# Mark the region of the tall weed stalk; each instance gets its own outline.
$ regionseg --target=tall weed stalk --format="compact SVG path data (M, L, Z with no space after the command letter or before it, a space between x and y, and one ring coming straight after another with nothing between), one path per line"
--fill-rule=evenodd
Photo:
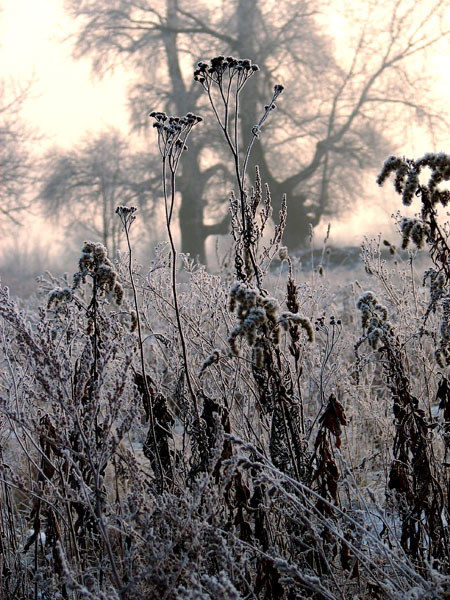
M240 138L241 90L259 70L250 60L219 56L196 67L193 77L203 86L233 159L237 192L230 197L233 271L214 274L177 252L173 231L178 170L187 141L200 118L188 112L183 118L152 112L160 151L168 245L160 245L146 275L134 270L130 230L136 211L131 206L116 209L127 238L128 258L112 262L101 243L85 242L73 281L48 274L40 280L47 302L38 309L21 310L4 287L0 292L1 345L0 396L0 533L0 598L91 599L251 599L444 598L450 593L448 554L448 465L450 398L447 370L450 359L448 231L437 217L437 207L449 201L439 182L449 179L449 158L434 154L417 161L390 158L380 176L380 183L395 170L395 185L407 204L417 194L423 202L419 217L399 221L404 243L429 246L432 265L424 274L430 294L415 279L412 254L405 270L395 249L395 263L386 263L377 245L363 248L363 258L376 290L355 294L362 284L330 286L323 267L320 282L299 279L299 262L281 243L288 212L285 198L271 240L262 238L271 216L271 196L257 169L252 186L246 172L252 147L283 88L278 84L245 146ZM422 167L430 167L433 175L426 186L418 181ZM270 263L278 257L281 266L278 279L271 274ZM182 263L183 285L176 278ZM361 310L363 336L356 317Z

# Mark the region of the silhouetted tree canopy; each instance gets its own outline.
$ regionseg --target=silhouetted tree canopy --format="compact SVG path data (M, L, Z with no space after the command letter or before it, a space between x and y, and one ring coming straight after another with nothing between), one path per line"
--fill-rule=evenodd
M21 88L15 88L11 85L7 85L4 81L0 81L0 233L10 224L19 224L20 214L29 207L29 201L26 197L26 192L33 179L33 167L28 146L31 134L22 117L23 104L30 93L31 87L30 83Z
M411 121L419 118L433 128L445 126L445 121L429 92L425 75L427 51L449 34L442 24L448 1L402 0L385 5L376 1L330 3L307 0L196 2L181 0L87 0L82 2L66 0L66 8L78 21L75 56L91 56L94 71L101 74L119 62L136 71L137 83L130 90L131 117L135 127L145 126L149 110L160 109L172 114L183 114L188 110L204 116L205 122L192 137L189 151L183 158L183 176L178 180L181 202L179 216L183 249L205 260L204 243L208 235L227 232L228 224L225 206L229 191L227 159L201 86L193 82L192 73L197 62L218 54L249 58L258 63L262 72L246 87L240 126L243 146L247 143L252 127L257 123L274 84L283 83L286 89L277 109L255 144L249 171L258 163L264 181L270 185L275 211L279 207L283 192L288 196L288 221L284 241L293 249L305 242L310 224L315 227L321 219L337 212L364 198L363 175L369 167L374 169ZM334 13L345 34L337 44L330 21Z
M115 213L117 205L135 204L144 207L150 204L149 193L156 183L145 179L145 174L148 168L148 158L142 154L131 155L128 150L128 144L117 130L107 130L93 139L89 137L72 151L62 151L57 148L50 151L45 160L44 174L39 196L45 207L47 214L57 217L64 216L65 223L73 232L80 226L99 238L113 257L118 249L121 232L120 222Z

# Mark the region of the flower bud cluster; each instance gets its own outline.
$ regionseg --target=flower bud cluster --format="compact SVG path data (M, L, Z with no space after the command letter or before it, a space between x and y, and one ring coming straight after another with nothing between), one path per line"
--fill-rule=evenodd
M396 173L394 184L395 189L402 197L403 204L410 206L417 186L413 189L412 183L405 186L405 178L411 176L413 181L418 182L417 178L419 174L411 172L412 161L407 159L394 156L390 156L385 162L380 173L377 178L378 185L382 186L384 182L392 172Z
M402 196L403 205L410 206L416 192L419 187L419 178L420 168L417 167L413 160L409 159L390 156L385 162L377 180L378 185L382 186L384 182L392 172L396 172L394 183L394 187L398 194Z
M74 276L72 289L75 290L82 284L86 283L87 276L90 275L95 281L99 294L102 295L108 292L112 293L116 303L120 305L123 299L123 286L117 281L118 275L112 263L108 258L106 248L100 243L96 243L88 241L83 244L81 256L79 263L79 271Z
M133 222L136 218L135 212L136 213L138 209L134 206L130 206L120 205L116 207L116 213L122 221L124 228L129 228Z
M356 306L361 312L361 324L363 329L367 329L367 338L372 348L376 350L382 337L391 333L392 328L388 320L388 313L387 308L378 301L375 295L372 291L368 291L361 295L357 302Z
M259 332L263 325L267 325L271 333L273 342L277 344L279 341L280 329L278 319L278 313L279 309L278 302L275 298L261 296L258 291L239 282L235 282L230 290L229 297L229 308L232 312L236 311L239 323L231 332L228 341L234 354L239 355L239 351L237 343L239 337L245 337L250 346L254 346L257 341Z
M211 59L209 63L199 62L194 72L194 80L207 85L211 81L221 84L224 73L228 71L230 77L236 74L240 75L243 79L247 79L255 72L259 70L258 65L252 63L251 59L237 59L231 56L225 57L221 55Z
M449 190L438 190L437 187L440 182L450 180L450 155L448 155L443 152L437 153L427 153L421 158L416 161L416 165L420 169L427 166L431 171L431 175L428 184L428 188L432 193L433 204L439 202L444 206L448 205L450 198L450 194Z
M419 187L419 177L417 172L415 169L411 169L405 182L403 188L402 199L402 203L406 206L410 206L414 198L416 192Z
M181 117L173 116L169 116L163 112L152 111L149 116L156 119L152 126L157 129L160 152L163 157L174 154L174 151L178 156L183 150L187 150L186 140L191 130L195 125L203 120L201 117L190 112Z
M428 228L420 220L413 218L404 217L400 223L400 227L402 235L402 249L406 249L408 245L411 239L418 249L422 249L428 232Z
M244 337L249 345L253 347L252 362L257 368L261 368L264 354L264 335L269 335L272 343L278 346L281 336L281 328L288 330L289 325L297 325L304 329L310 342L314 341L314 332L311 322L297 313L286 311L279 315L279 305L276 298L264 297L256 290L236 281L230 289L229 298L229 308L233 313L235 310L240 323L231 331L228 341L234 354L239 355L238 342L239 337Z

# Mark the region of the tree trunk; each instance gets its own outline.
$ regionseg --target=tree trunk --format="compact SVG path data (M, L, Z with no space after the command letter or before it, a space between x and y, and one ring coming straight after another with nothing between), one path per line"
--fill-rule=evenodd
M178 189L181 195L181 203L179 213L179 222L181 238L181 251L185 253L189 253L193 258L197 258L202 264L206 264L205 242L207 234L203 222L205 182L205 178L199 167L199 150L194 143L190 142L188 152L185 153L182 159L182 165L183 173L178 182Z
M181 251L189 254L193 257L198 259L201 263L206 264L205 242L207 235L204 225L204 214L205 202L203 196L206 183L205 179L200 168L200 152L191 139L188 143L190 149L182 156L182 176L177 178L177 188L181 196L181 202L179 212L179 224L181 239ZM191 97L191 92L185 86L181 71L179 60L180 53L178 47L176 28L178 4L178 0L166 0L167 19L175 31L165 34L164 40L172 89L172 96L174 100L177 114L181 116L194 109L197 99Z

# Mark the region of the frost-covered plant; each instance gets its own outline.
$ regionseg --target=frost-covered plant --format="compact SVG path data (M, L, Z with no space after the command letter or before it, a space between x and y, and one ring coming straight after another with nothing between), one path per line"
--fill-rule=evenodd
M447 274L435 266L427 275L437 307L423 320L430 302L414 276L411 253L405 275L399 254L392 248L395 264L380 258L379 246L365 245L363 256L373 292L363 293L360 283L329 285L328 273L318 282L299 278L299 262L281 243L286 214L285 205L268 248L259 248L271 212L269 191L264 192L258 170L251 189L244 176L250 148L242 152L235 128L241 110L239 92L256 71L250 61L219 57L199 66L195 75L210 96L235 162L238 194L231 198L232 231L235 242L235 272L211 273L187 256L176 254L172 225L176 199L175 180L188 137L199 119L190 113L180 119L153 112L163 168L163 187L169 243L159 245L146 274L134 266L129 232L137 213L133 207L119 206L116 211L126 234L128 253L112 264L100 243L88 242L84 246L74 283L48 275L40 281L46 293L43 308L20 310L4 288L0 293L0 471L1 595L7 597L91 600L257 598L266 600L304 598L424 598L448 597L448 519L445 465L449 451L450 385L437 371L432 341L449 338L439 311L446 314ZM404 222L403 237L421 243L433 229ZM253 141L273 108L274 97L250 135ZM277 276L268 268L278 249L281 265ZM360 359L355 362L352 350L356 343Z
M179 308L177 286L177 253L172 230L172 220L176 194L176 176L182 153L188 149L186 142L194 126L202 121L202 117L189 112L183 117L168 116L163 112L152 112L149 116L155 119L153 125L156 129L158 134L158 144L162 160L162 181L167 231L171 248L172 259L171 263L173 300L178 329L182 348L184 365L184 373L194 408L197 426L199 422L199 410L196 393L194 389L188 363L184 331Z
M259 226L256 220L256 212L262 198L261 182L257 171L255 187L250 195L246 187L246 172L249 158L255 139L259 137L262 127L270 114L276 107L275 102L285 88L280 84L275 85L271 100L265 107L259 122L253 126L250 139L243 157L239 135L240 107L240 95L246 84L260 68L250 60L237 58L231 56L225 57L220 55L211 59L209 63L199 62L194 72L194 80L199 82L206 92L217 121L232 154L239 194L237 199L232 193L230 210L232 219L232 230L235 243L235 269L238 280L250 283L254 276L258 288L261 290L261 273L257 258L257 246L270 213L270 194L267 189L267 199ZM280 225L271 245L280 244L286 212L286 201L284 197L280 217Z
M364 292L357 301L357 307L361 312L361 323L364 335L357 344L357 350L366 339L384 360L383 368L386 383L392 393L394 420L396 431L393 447L393 460L390 467L388 486L394 496L401 524L401 544L405 551L419 564L432 559L443 561L448 552L449 541L447 525L449 511L443 496L448 482L435 457L433 445L433 430L435 426L413 393L409 364L413 358L408 355L408 345L412 335L422 341L428 318L440 303L442 310L440 329L440 343L434 354L443 369L448 363L449 334L447 324L450 314L447 300L449 280L448 261L448 238L447 225L442 225L437 219L437 204L446 206L450 198L449 190L439 190L438 184L450 178L450 157L441 153L426 155L417 161L390 157L386 162L378 178L378 184L382 184L392 171L396 173L394 185L406 206L410 206L415 196L419 196L422 203L420 215L414 218L403 218L400 222L403 249L411 239L419 250L426 245L434 266L426 271L422 282L430 281L431 299L423 313L420 330L410 332L408 337L403 337L393 323L388 320L388 309L378 300L373 292ZM427 185L421 185L419 175L425 166L432 171ZM441 406L445 412L447 408L447 395L442 391ZM444 389L445 376L439 385L440 391ZM440 567L446 569L442 561Z
M449 295L450 273L450 253L448 224L442 224L438 217L438 206L446 208L450 200L450 190L441 188L440 184L450 180L450 156L444 153L428 153L416 160L392 156L387 159L377 180L381 186L391 173L395 173L394 187L402 197L403 205L411 206L414 197L419 197L421 202L420 214L415 218L404 218L401 222L401 228L403 240L402 245L405 249L410 239L414 242L417 248L422 249L425 244L434 266L425 273L424 282L428 281L430 285L430 302L424 317L424 325L432 311L435 311L440 300ZM447 339L444 334L441 338L440 348L436 350L436 358L441 366L450 365L450 356ZM426 167L432 172L426 185L420 182L420 175ZM448 316L448 311L442 311L442 320L441 331L447 332L448 327L446 320Z
M132 425L136 395L132 377L132 352L126 351L133 343L114 313L109 311L105 294L117 289L117 275L101 246L87 243L83 248L79 274L71 291L58 298L53 289L49 295L51 301L48 311L41 310L35 326L17 308L4 287L1 291L1 316L19 352L10 373L16 383L19 372L27 375L2 399L2 413L11 428L10 442L23 453L23 467L3 472L3 481L24 496L25 501L19 512L11 512L9 518L15 520L19 531L21 518L31 530L18 543L25 557L32 548L34 555L30 573L36 589L48 590L59 589L63 597L68 597L70 585L64 573L67 561L75 569L77 585L90 587L93 592L102 588L102 576L91 569L95 561L105 570L117 590L122 587L114 544L108 523L111 513L107 484L113 458ZM92 283L87 298L76 293L89 276ZM65 311L53 309L56 299L64 301ZM5 360L11 365L12 355L12 347L6 349ZM19 586L26 598L27 575ZM4 589L12 593L15 583L8 580ZM87 567L84 574L79 569L84 563Z
M299 327L306 331L309 341L313 341L313 329L309 320L299 313L299 308L294 299L296 288L291 274L288 290L288 310L281 311L278 300L269 296L263 286L263 277L281 242L286 220L286 198L283 199L279 221L269 245L259 255L259 245L267 222L272 213L270 192L267 186L264 202L260 174L257 168L254 187L249 191L246 179L246 170L253 145L270 113L276 108L275 102L283 91L283 85L275 85L271 100L265 107L259 122L252 129L246 150L242 152L239 131L242 89L259 69L250 59L238 59L231 56L216 56L209 63L199 62L194 72L194 79L199 82L207 93L214 114L233 157L238 193L237 197L232 193L230 200L231 225L234 242L234 263L236 280L229 291L229 310L236 313L238 323L229 331L228 342L233 355L240 356L239 340L245 340L251 351L251 370L258 392L258 403L269 416L270 428L269 444L271 455L276 464L299 476L304 469L305 456L302 436L304 431L303 412L300 393L295 391L294 378L289 362L285 360L280 351L282 330L289 331L292 341L299 342Z
M358 341L357 348L366 340L384 359L384 375L392 396L394 420L396 432L393 442L393 459L390 467L388 487L393 493L401 523L401 543L405 551L419 563L431 558L440 559L444 558L449 541L445 523L447 518L441 479L441 471L434 455L432 443L432 425L424 410L419 405L419 400L413 395L407 367L408 359L406 348L388 319L388 311L377 299L373 292L366 292L357 300L357 307L361 312L361 323L365 336Z

